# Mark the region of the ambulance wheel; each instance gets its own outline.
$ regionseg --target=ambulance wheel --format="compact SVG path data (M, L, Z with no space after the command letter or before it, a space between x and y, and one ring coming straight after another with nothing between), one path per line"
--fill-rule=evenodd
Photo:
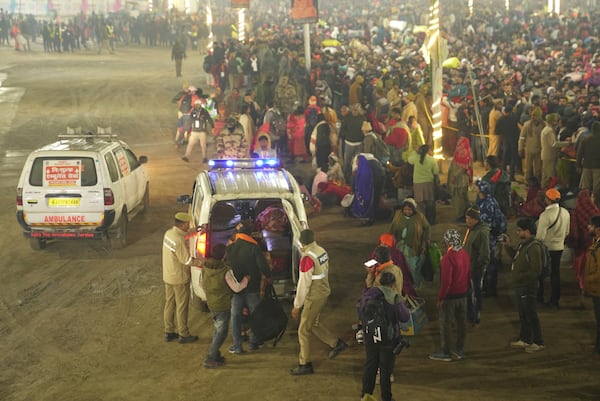
M37 251L42 250L46 248L46 241L45 239L37 238L30 238L29 241L30 246L32 249Z
M124 209L118 221L116 228L111 232L109 237L111 246L114 249L120 249L124 248L127 244L127 230L128 222L127 213Z

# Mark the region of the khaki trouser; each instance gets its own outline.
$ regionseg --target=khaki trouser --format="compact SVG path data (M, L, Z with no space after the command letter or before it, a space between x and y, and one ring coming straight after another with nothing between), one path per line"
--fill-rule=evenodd
M189 283L177 285L172 285L165 283L165 298L164 317L165 333L177 333L182 337L190 336L187 322L188 320L188 310L190 295L190 287Z
M190 158L193 148L198 144L200 144L201 151L203 159L206 159L207 149L207 133L204 131L192 131L189 137L188 142L185 153L185 158Z
M498 157L499 156L499 152L502 141L502 136L497 135L493 134L489 134L489 146L487 156L494 156Z
M542 175L541 184L542 188L546 188L549 184L551 178L556 177L556 165L558 160L554 158L542 161Z
M588 189L594 194L596 198L596 202L600 201L600 169L583 168L581 178L580 187L583 189Z
M313 333L319 340L333 348L336 346L338 339L326 328L319 324L319 317L320 313L327 301L327 297L315 300L306 300L302 312L298 332L298 336L300 347L299 360L299 364L304 365L311 361L311 352L310 347L311 333Z
M541 182L541 154L538 150L538 152L526 152L526 178L534 176L540 179L540 183L543 185Z

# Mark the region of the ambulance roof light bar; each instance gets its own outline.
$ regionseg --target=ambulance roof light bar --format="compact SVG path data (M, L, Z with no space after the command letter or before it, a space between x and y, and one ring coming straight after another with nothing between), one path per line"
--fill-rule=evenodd
M275 158L257 158L255 159L212 159L208 161L209 170L222 169L257 169L276 168L280 167L280 163L279 159Z

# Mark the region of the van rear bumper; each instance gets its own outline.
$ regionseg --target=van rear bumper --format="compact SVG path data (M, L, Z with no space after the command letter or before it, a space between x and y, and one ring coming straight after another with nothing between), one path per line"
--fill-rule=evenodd
M93 239L99 239L103 237L108 229L114 221L115 217L115 210L109 210L105 211L103 225L96 227L79 227L75 226L55 227L51 226L45 227L32 227L25 221L23 211L18 210L17 213L17 220L24 230L24 236L28 238L53 239L80 239L84 238Z

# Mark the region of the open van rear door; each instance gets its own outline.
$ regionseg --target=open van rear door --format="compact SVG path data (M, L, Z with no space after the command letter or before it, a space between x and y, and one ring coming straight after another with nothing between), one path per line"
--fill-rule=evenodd
M284 208L291 226L292 234L292 261L291 265L292 271L292 280L295 286L298 280L299 272L299 264L302 246L300 240L300 232L304 229L304 225L301 223L296 214L294 208L290 202L282 198L282 204Z

